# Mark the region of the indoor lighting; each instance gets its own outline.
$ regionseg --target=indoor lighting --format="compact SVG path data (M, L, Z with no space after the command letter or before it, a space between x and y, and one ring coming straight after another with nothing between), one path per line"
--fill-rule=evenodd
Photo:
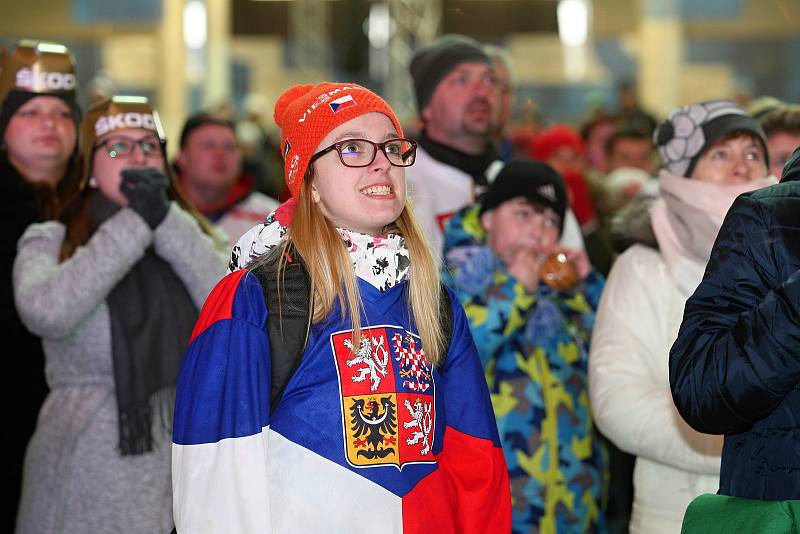
M557 8L557 16L559 37L562 43L568 46L581 46L587 42L589 21L589 11L588 0L559 0Z
M205 3L201 0L189 0L185 5L183 11L183 35L186 46L192 49L201 49L205 46L207 37L207 13Z

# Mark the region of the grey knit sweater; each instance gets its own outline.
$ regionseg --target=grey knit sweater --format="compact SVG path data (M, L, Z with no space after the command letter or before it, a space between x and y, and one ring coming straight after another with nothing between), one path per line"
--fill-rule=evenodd
M226 253L217 249L192 217L172 202L167 218L152 232L142 218L129 208L124 208L104 222L87 243L61 264L58 259L66 227L55 221L30 226L19 241L13 273L15 299L19 314L27 328L42 338L46 357L45 377L51 390L40 412L36 430L26 452L23 489L16 530L20 534L115 532L130 534L169 532L172 526L170 462L171 440L168 429L154 429L154 450L146 454L122 457L117 453L118 433L116 398L114 388L109 311L104 299L152 243L156 253L170 264L198 307L225 271Z

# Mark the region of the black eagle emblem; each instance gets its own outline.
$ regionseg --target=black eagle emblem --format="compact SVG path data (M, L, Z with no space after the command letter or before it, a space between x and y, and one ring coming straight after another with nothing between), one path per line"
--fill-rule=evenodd
M365 444L372 449L358 450L357 456L362 456L368 459L383 458L395 452L394 448L384 446L385 437L393 437L396 433L396 407L390 397L382 397L379 402L373 399L356 399L351 406L350 413L353 435L356 439L364 435Z

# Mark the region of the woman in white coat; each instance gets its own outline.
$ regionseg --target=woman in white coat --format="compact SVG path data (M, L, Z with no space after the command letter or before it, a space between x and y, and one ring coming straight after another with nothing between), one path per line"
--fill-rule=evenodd
M728 101L708 101L677 109L658 127L654 137L664 163L659 175L660 195L652 204L633 206L626 211L630 219L617 226L628 229L628 243L634 243L614 262L597 312L589 362L590 396L595 421L602 433L620 449L636 456L634 475L634 495L630 533L679 533L686 505L697 495L718 490L722 438L694 432L681 418L673 404L669 384L669 350L676 337L681 321L685 302L699 284L715 238L727 211L738 194L774 183L774 177L768 177L768 155L763 130L742 109Z

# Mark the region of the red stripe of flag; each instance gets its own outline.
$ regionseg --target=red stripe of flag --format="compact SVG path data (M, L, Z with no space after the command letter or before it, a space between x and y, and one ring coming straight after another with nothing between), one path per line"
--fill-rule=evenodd
M462 534L506 534L511 531L511 506L510 485L505 461L501 448L495 446L491 440L475 437L446 426L442 449L437 456L438 469L420 481L402 500L404 534L421 534L455 532Z
M199 317L194 328L189 342L191 343L198 336L215 322L231 318L233 301L236 295L236 288L241 278L249 272L243 269L227 275L218 283L207 298L203 306Z

